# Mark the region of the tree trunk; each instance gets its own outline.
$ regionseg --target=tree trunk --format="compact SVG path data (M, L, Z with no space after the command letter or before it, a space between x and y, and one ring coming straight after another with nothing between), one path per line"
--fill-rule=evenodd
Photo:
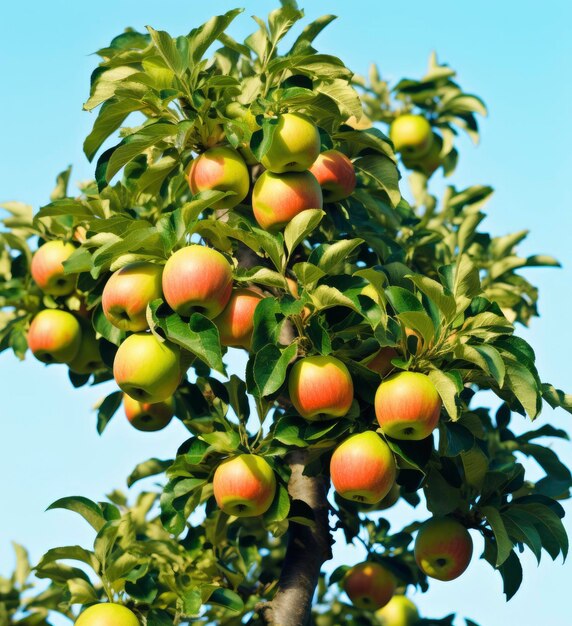
M315 525L311 527L295 523L290 523L287 550L278 585L278 589L272 601L258 605L257 610L263 624L267 626L305 626L309 622L313 597L318 581L321 568L324 562L332 558L332 539L329 528L327 494L328 488L327 481L323 476L313 477L304 476L303 472L308 458L308 451L301 449L292 452L286 457L292 471L288 487L291 500L300 500L311 508L315 517Z

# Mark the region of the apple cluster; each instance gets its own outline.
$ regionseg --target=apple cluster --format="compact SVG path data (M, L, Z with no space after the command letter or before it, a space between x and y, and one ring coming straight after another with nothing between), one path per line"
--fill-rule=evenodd
M156 335L150 324L150 304L160 299L184 320L198 313L212 321L218 330L221 346L251 349L255 309L266 296L259 288L235 286L233 261L217 250L195 242L174 251L164 263L138 262L122 266L109 277L102 291L101 306L107 322L125 334L113 359L113 377L124 394L125 413L131 424L142 432L164 428L175 415L174 395L185 376L188 359L183 348ZM276 117L269 147L257 163L251 151L245 156L231 146L211 146L195 158L188 169L188 182L191 192L218 191L226 194L210 206L216 211L230 211L251 195L252 213L260 228L272 234L282 230L298 213L349 197L357 184L353 162L339 150L322 151L319 130L311 120L297 113L286 113ZM383 347L366 362L367 367L381 376L374 403L378 429L355 432L338 444L331 455L330 472L333 487L339 496L363 506L389 506L399 497L396 462L388 440L417 441L428 438L439 423L442 399L428 376L421 372L397 370L393 362L399 355L395 349ZM339 419L348 415L354 403L354 384L349 369L338 357L301 353L290 368L287 383L289 403L299 416L310 422ZM41 310L31 322L27 340L34 356L45 363L66 363L73 372L85 375L105 368L88 311L71 312L57 308ZM264 515L276 496L277 478L271 466L260 454L242 453L223 460L213 472L213 492L217 505L230 516L245 517ZM426 575L446 581L459 576L469 564L473 547L467 530L453 518L432 519L419 530L414 552L419 567ZM396 592L397 580L390 570L374 560L353 566L344 579L344 589L356 606L376 610L386 605ZM34 255L31 270L35 282L46 295L62 297L75 291L76 276L64 273L64 263L76 249L73 243L56 240L44 243ZM417 116L400 116L390 129L395 145L405 158L420 159L428 158L434 142L428 122ZM288 277L288 291L297 298L297 283ZM253 166L261 170L250 188Z

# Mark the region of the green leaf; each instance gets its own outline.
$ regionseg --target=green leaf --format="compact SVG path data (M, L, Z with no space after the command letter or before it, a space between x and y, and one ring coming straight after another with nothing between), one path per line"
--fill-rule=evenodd
M225 368L223 363L218 330L212 321L198 313L193 313L186 323L179 315L166 308L160 300L155 300L150 305L153 322L164 332L167 339L191 352L213 369L225 375Z
M438 392L443 402L444 407L452 420L457 420L459 416L459 408L456 402L456 397L462 390L463 386L459 376L454 375L451 371L446 372L436 369L432 369L428 375Z
M506 560L499 568L503 581L503 590L506 596L507 601L511 599L518 590L522 582L523 577L523 573L519 558L514 551L511 551Z
M261 397L269 396L277 391L284 383L288 366L290 362L296 355L298 347L297 341L282 350L281 350L274 345L268 344L258 351L255 357L253 372L255 381L260 393Z
M59 499L48 507L47 510L64 509L78 513L82 517L98 532L105 525L106 521L100 506L87 498L80 496L73 496Z
M324 211L320 209L307 209L294 217L287 225L284 232L284 239L287 250L289 254L310 234L313 232L325 215Z
M434 302L443 315L445 322L452 322L456 315L456 303L454 297L445 293L444 287L436 281L425 276L415 274L407 276L425 296L426 295L432 302Z
M230 589L218 588L213 591L208 598L207 603L213 605L222 607L236 613L242 612L244 609L244 602L238 594Z
M250 149L258 161L261 161L263 157L267 154L271 147L273 142L274 134L276 131L279 120L278 118L264 118L261 129L254 132L250 142Z
M309 262L314 264L324 272L330 274L334 272L338 265L347 260L348 256L358 247L365 242L361 239L350 239L338 241L332 244L323 244L314 250L309 258Z
M192 30L188 35L189 45L192 61L198 63L208 49L224 32L231 23L239 14L243 12L243 9L233 9L222 15L212 17L204 24L198 28Z
M505 383L502 389L509 389L516 397L530 418L533 419L538 415L540 408L540 396L535 377L531 373L529 369L524 365L515 361L506 361L506 370Z
M346 119L354 115L358 119L362 117L363 113L361 102L359 97L353 86L346 80L342 78L336 78L329 80L319 80L314 82L314 90L326 96L333 101L334 101L341 114Z
M481 368L487 374L493 377L499 386L503 387L506 369L504 362L499 353L493 346L487 345L479 345L457 344L455 348L455 358L462 359L475 364Z
M386 193L394 208L397 206L401 199L401 194L399 188L399 173L396 164L388 157L384 155L378 154L364 156L356 160L354 164L356 171L361 172Z
M108 395L99 406L97 418L97 432L101 435L106 427L121 405L123 398L123 393L120 391L115 391Z
M188 66L188 59L181 52L178 48L176 41L166 32L162 31L158 31L147 25L147 29L157 50L168 67L180 78Z
M425 313L424 307L417 297L411 292L401 287L393 286L385 288L385 293L390 304L397 314L408 312L418 312Z
M497 552L496 567L501 566L509 557L512 551L513 544L509 537L504 524L501 514L498 509L491 506L486 506L479 509L486 519L494 534L496 541Z
M166 469L172 465L173 460L160 460L156 458L152 458L148 460L138 464L127 478L127 486L130 487L138 481L148 477L158 475L166 471Z
M263 517L265 525L268 526L275 523L280 522L286 519L290 510L290 501L288 493L285 487L281 483L277 485L276 494L270 507L264 515Z
M556 388L551 384L543 383L542 386L542 398L553 408L560 407L572 414L572 394L568 394Z

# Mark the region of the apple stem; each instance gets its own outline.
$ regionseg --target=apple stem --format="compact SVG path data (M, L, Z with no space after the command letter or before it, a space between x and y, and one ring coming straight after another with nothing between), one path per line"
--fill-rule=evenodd
M306 626L309 620L313 598L323 563L332 558L332 538L329 525L327 493L329 481L323 476L305 476L303 472L309 460L308 450L298 449L288 453L287 460L291 470L288 491L292 500L300 500L310 507L314 514L315 523L312 527L291 522L289 526L288 544L286 554L278 584L278 589L272 601L259 604L255 608L264 626Z

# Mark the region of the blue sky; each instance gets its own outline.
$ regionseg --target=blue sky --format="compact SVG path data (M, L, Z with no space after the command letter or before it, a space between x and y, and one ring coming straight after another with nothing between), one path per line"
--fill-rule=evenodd
M319 49L342 57L355 72L366 73L370 61L378 62L385 79L422 76L431 49L458 70L461 86L485 98L491 114L482 124L482 140L478 150L462 139L460 165L450 182L461 188L470 184L492 184L497 190L488 207L487 227L497 235L527 227L532 233L523 247L524 254L545 253L559 257L565 268L528 272L541 290L541 318L521 333L535 347L541 375L557 386L570 389L570 316L572 277L571 216L572 126L570 116L572 58L571 3L555 0L543 6L530 1L462 3L450 1L391 3L369 1L313 0L305 3L308 18L331 12L341 17L318 38ZM81 111L97 59L90 55L128 25L142 30L146 24L181 35L211 16L239 5L247 8L234 27L235 38L245 37L251 27L250 14L264 15L278 3L260 0L240 3L218 0L207 3L173 0L167 3L145 0L102 1L96 2L37 1L4 3L0 11L3 34L0 38L0 201L20 200L38 207L46 203L57 172L73 163L75 181L92 177L92 166L85 161L81 147L95 116ZM136 433L119 414L101 438L96 433L92 407L104 389L73 391L62 368L46 368L29 358L23 365L8 353L0 356L0 471L3 477L0 489L0 572L6 574L11 565L10 539L26 544L35 560L51 546L88 542L92 537L83 522L66 512L43 512L51 502L64 495L81 494L98 500L114 488L124 488L124 478L139 461L151 457L169 458L186 433L177 422L159 434ZM539 569L532 558L525 558L525 582L518 595L507 605L502 597L500 579L486 564L475 558L468 572L457 582L432 584L429 594L414 596L425 615L442 616L453 611L474 619L482 626L496 626L510 618L514 623L564 626L570 623L569 593L572 566L543 561ZM547 408L538 421L570 429L570 417ZM361 554L338 544L334 564L356 562ZM390 512L389 519L396 526L413 518L410 508L401 505ZM571 446L560 444L554 447L572 466ZM443 188L443 181L436 177L435 190Z

